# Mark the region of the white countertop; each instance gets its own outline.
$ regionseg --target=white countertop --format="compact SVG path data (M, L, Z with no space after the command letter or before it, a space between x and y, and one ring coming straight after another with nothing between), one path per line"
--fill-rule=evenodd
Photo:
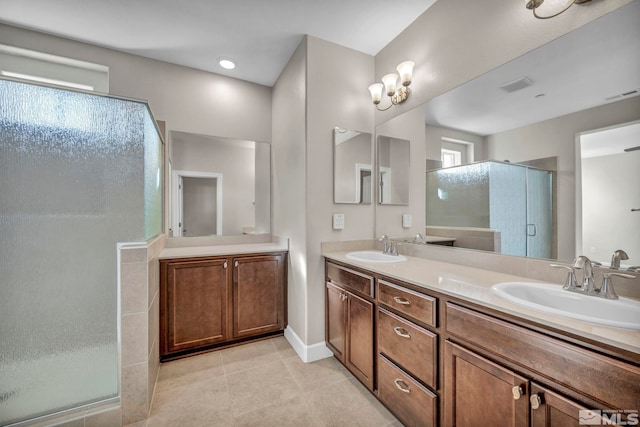
M198 246L180 247L166 248L159 254L159 259L169 259L193 257L198 257L239 254L278 252L289 250L285 244L269 242L267 243L252 243L234 244L203 246Z
M521 282L543 283L534 279L426 259L407 256L407 261L394 263L377 263L356 261L346 258L347 251L339 252L323 252L325 258L348 264L422 287L428 290L433 290L534 322L636 353L640 355L640 332L594 324L551 314L521 306L510 302L493 293L489 288L496 283L516 281Z

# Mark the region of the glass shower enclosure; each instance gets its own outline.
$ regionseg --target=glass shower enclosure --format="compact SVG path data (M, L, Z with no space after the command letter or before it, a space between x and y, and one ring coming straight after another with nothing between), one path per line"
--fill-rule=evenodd
M163 144L147 103L33 85L0 79L0 284L0 425L9 425L101 402L118 401L119 395L119 305L117 243L145 241L160 233L162 228Z
M551 172L517 164L492 161L486 161L459 166L426 171L426 226L468 227L493 229L501 233L501 253L511 255L541 258L553 258L553 176Z

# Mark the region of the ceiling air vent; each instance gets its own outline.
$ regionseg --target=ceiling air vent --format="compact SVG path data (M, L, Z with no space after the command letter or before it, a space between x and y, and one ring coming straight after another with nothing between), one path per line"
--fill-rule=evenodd
M638 90L634 90L623 93L611 96L607 98L604 99L607 101L611 101L619 98L633 96L638 94Z
M523 77L513 81L503 84L500 88L506 92L511 93L525 88L533 85L533 81L527 77Z

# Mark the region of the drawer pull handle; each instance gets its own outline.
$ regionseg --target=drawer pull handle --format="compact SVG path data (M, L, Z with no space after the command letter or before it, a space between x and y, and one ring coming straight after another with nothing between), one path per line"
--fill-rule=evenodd
M411 393L411 389L407 383L403 380L399 378L395 379L394 378L394 383L397 389L403 392L408 394Z
M409 339L411 338L411 336L406 329L399 327L394 327L394 331L398 336Z
M512 392L514 400L519 400L522 395L524 392L523 388L520 386L515 386L512 388Z
M542 403L540 396L538 394L534 394L530 396L531 408L534 410L538 409Z
M410 305L411 303L411 301L405 298L396 296L396 297L393 298L396 303L403 305Z

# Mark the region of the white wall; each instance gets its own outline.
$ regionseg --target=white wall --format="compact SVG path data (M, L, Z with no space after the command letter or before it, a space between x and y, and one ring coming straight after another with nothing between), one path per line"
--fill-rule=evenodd
M271 88L223 76L120 52L87 44L0 24L0 40L5 44L109 66L110 94L149 101L155 119L167 121L167 129L210 135L268 142L271 137Z
M306 126L306 46L307 42L306 37L298 47L273 88L273 107L272 169L273 233L290 239L288 282L288 325L303 342L307 342L307 313L306 224Z
M308 37L307 66L307 118L306 141L307 159L306 184L307 226L307 258L309 297L307 309L308 321L307 343L324 342L324 268L320 245L322 241L364 239L371 239L374 223L374 204L369 205L333 204L333 172L332 168L333 146L333 130L336 126L345 129L365 130L373 129L373 114L366 82L373 81L373 57L365 54L312 37ZM332 214L336 212L345 213L345 230L332 230Z
M373 129L373 114L365 84L373 79L373 57L312 37L308 36L297 49L274 87L273 96L273 134L272 143L274 154L274 232L290 239L289 310L289 325L304 344L311 345L324 342L324 268L320 245L322 241L364 239L371 239L374 221L374 205L333 204L333 131L335 127L359 130ZM345 230L333 231L331 218L334 212L345 213Z
M608 264L614 251L621 249L629 255L629 260L621 261L621 265L640 265L640 212L631 212L631 209L640 209L640 190L637 186L640 182L640 150L626 153L582 159L582 185L590 190L582 199L582 235L583 253L594 259Z
M635 97L630 99L613 103L497 134L487 137L487 150L489 158L499 160L507 159L513 162L520 162L534 159L558 156L558 192L557 196L558 206L558 259L563 260L575 259L576 225L576 145L576 134L640 119L640 97Z

